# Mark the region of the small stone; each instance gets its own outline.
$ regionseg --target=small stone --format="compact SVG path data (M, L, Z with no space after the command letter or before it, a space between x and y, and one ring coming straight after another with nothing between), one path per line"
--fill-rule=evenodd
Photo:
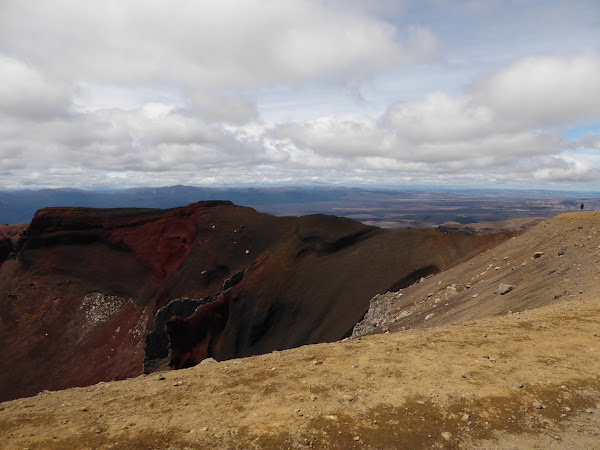
M202 366L218 362L214 359L215 358L210 357L201 361L200 364Z
M566 406L563 408L565 412L571 412L571 408L567 406Z
M162 380L161 381L166 379L164 375L163 374L159 374L157 378L158 380Z
M460 375L462 376L461 377L464 379L468 378L466 377L468 376L464 373Z
M313 393L310 397L311 402L312 401L316 401L317 400L317 396L314 394Z
M79 409L79 411L84 412L88 411L87 407L83 407Z
M517 388L521 389L524 388L524 384L522 383L518 383L517 386Z
M464 414L463 415L461 419L464 422L468 422L470 418L470 415L466 413Z
M358 368L359 366L357 364L353 364L352 367L354 369Z
M353 440L358 441L360 440L360 438L357 434L357 436L354 436Z
M544 409L544 405L539 401L534 401L532 404L534 408L539 409Z
M200 428L200 431L204 432L208 432L209 431L209 427L207 426Z
M515 287L514 285L504 284L506 283L500 283L498 290L498 292L502 295L506 294L512 291Z
M452 436L453 435L449 432L442 432L442 437L446 440L450 440Z
M587 412L585 413L589 413L592 414L594 412L593 409L589 408L588 407L585 411Z
M451 285L453 286L447 286L445 294L445 297L446 299L457 294L458 292L455 284Z
M432 314L428 314L425 318L425 321L427 321L434 317L434 313L430 313Z
M536 251L533 257L535 259L539 258L544 255L544 252L542 251L538 251L537 253Z

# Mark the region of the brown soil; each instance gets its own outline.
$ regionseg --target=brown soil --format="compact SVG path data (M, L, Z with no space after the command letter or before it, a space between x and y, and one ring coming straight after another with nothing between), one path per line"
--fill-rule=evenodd
M186 370L164 372L164 380L156 374L57 392L43 392L36 396L0 404L0 430L5 448L379 448L598 448L600 429L600 284L597 270L600 259L600 213L584 213L557 217L474 259L404 290L402 301L414 294L419 303L434 287L457 283L459 292L451 297L455 306L444 315L440 305L426 326L438 320L435 327L365 337L333 343L312 345L265 355L197 366ZM479 274L485 280L479 293L463 287ZM500 281L518 286L506 295L494 294ZM473 320L480 310L499 315ZM514 260L510 263L488 267L491 262ZM517 311L548 303L552 304L522 312ZM513 279L515 272L534 267ZM545 252L539 258L532 258L536 251ZM565 292L555 299L555 292Z

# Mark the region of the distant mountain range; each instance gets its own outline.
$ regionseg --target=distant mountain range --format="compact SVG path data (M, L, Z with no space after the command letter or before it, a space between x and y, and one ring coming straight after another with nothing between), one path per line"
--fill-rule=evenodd
M533 190L408 190L325 187L234 188L220 189L185 186L157 187L142 188L105 192L70 189L55 189L8 191L0 191L0 224L17 224L30 222L35 212L45 207L56 206L69 206L103 208L130 207L168 209L206 200L228 200L236 204L253 207L259 211L281 216L320 213L349 217L365 223L386 227L433 226L450 221L469 223L537 216L550 217L560 213L577 210L581 202L585 202L586 210L600 208L600 193L580 193Z

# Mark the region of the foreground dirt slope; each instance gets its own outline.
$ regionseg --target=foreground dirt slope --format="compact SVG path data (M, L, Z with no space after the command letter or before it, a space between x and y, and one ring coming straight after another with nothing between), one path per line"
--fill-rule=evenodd
M547 448L598 448L600 429L600 302L596 299L575 300L527 312L437 328L371 336L335 343L313 345L266 355L199 366L158 376L154 374L131 379L56 392L43 392L35 397L0 403L0 428L4 448L380 448L532 448L535 444Z

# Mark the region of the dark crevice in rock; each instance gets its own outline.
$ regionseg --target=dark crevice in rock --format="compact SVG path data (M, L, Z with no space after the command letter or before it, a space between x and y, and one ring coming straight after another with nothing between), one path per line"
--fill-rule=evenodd
M241 282L244 276L245 272L246 271L239 271L223 282L222 291L224 292Z
M168 357L169 349L169 340L165 328L165 324L167 320L174 316L185 318L193 314L199 306L209 303L214 300L211 296L203 299L197 299L183 298L172 301L157 312L155 319L155 329L146 335L145 346L145 354L143 372L145 374L151 373L160 364L162 360Z

